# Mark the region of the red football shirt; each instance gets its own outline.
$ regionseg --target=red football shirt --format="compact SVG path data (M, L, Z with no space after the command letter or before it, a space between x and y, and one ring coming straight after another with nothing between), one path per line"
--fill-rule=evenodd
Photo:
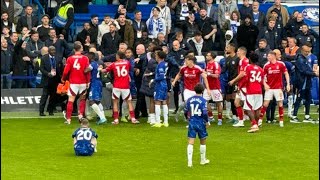
M220 75L221 73L221 68L219 64L220 63L218 63L214 61L212 62L208 62L206 68L206 72L210 73L211 74L216 74ZM215 78L210 76L207 76L208 81L210 90L219 89L221 89L220 82L219 78Z
M181 76L183 76L184 80L183 78L184 84L184 88L189 90L194 91L194 88L196 84L200 83L200 77L203 72L204 72L202 68L197 65L192 66L194 67L183 66L180 71Z
M244 71L246 76L242 79L244 79L244 84L246 88L247 92L246 93L247 95L256 94L262 94L262 88L264 77L263 69L257 65L249 64L249 65L245 67Z
M67 58L66 65L64 69L62 80L66 80L68 76L69 78L68 77L70 84L85 84L90 82L90 74L92 73L86 73L84 72L85 70L89 65L89 60L87 56L79 54L75 54Z
M114 75L114 82L113 86L114 88L125 89L130 89L130 78L129 74L130 68L130 62L126 60L120 60L110 64L106 69L107 72L111 72L112 71Z
M245 68L249 63L248 57L247 59L246 57L244 58L243 59L239 61L238 69L238 73L241 73L239 72L244 71ZM238 83L238 87L241 88L245 87L246 80L244 79L246 78L241 78Z
M266 77L266 82L270 87L270 89L282 89L283 87L283 76L286 71L287 73L287 69L284 63L280 61L277 61L273 64L269 62L266 63L263 69Z

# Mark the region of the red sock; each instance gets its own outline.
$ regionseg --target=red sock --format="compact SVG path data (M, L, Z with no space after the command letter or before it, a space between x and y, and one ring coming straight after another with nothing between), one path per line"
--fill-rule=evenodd
M114 111L113 113L113 117L114 119L118 119L119 117L119 112L118 111Z
M209 117L213 117L213 115L212 111L209 111L208 114Z
M131 119L135 119L135 115L134 111L131 111L129 112L130 116Z
M71 119L71 117L73 109L73 102L69 101L68 100L67 106L66 117L67 119Z
M236 108L237 114L239 118L239 121L242 121L243 119L243 110L241 106Z
M252 125L257 125L257 121L255 119L251 121L251 125L254 126Z
M279 120L282 121L283 121L284 111L283 106L281 107L279 107Z
M86 99L81 99L79 103L79 113L82 115L84 115L86 106Z
M218 112L218 119L222 120L222 113L220 112Z
M263 117L266 111L267 107L263 106L262 107L260 112L260 116L259 119L263 119Z

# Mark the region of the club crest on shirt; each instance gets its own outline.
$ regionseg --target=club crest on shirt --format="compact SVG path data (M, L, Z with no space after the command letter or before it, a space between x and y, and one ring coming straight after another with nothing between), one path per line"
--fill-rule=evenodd
M319 8L307 8L303 10L302 13L304 16L304 18L314 22L319 22Z

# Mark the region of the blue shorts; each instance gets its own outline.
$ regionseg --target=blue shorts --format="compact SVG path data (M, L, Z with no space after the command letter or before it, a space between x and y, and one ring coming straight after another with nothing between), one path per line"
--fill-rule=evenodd
M199 140L200 139L205 139L208 135L206 128L206 126L205 122L189 122L188 133L188 138L196 138L196 134L198 133Z
M90 86L89 96L89 100L96 101L101 101L102 97L102 83L92 83Z
M166 101L167 97L167 91L168 93L167 88L168 87L158 87L160 88L155 87L154 98L155 101Z
M90 143L91 144L77 144L77 142L74 146L75 154L78 156L91 156L94 152L94 145Z

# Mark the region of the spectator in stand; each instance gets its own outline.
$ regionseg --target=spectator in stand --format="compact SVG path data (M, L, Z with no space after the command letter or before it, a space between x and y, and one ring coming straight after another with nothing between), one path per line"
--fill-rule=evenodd
M166 28L166 33L165 31L166 38L167 36L171 31L171 23L172 25L171 17L171 13L170 8L165 4L167 4L167 0L157 0L157 3L156 8L157 6L160 10L159 17L164 19ZM150 17L152 17L153 13L152 11L150 14Z
M56 0L59 5L57 8L57 12L55 17L53 19L53 26L56 30L56 32L58 35L62 34L67 41L68 39L68 35L71 24L74 22L74 11L73 0Z
M237 45L236 38L237 40L237 34L238 28L239 28L241 23L240 16L239 12L237 11L233 11L231 14L231 16L229 20L226 20L226 21L223 26L224 27L221 27L222 34L226 34L227 29L228 30L231 30L233 33L233 38L234 38L232 42L233 43Z
M303 15L302 13L298 13L296 17L297 18L295 18L289 22L287 24L284 28L284 30L286 34L287 37L295 37L299 34L301 33L302 27L305 23L304 20Z
M289 18L287 25L288 24L292 24L295 20L296 22L297 15L298 17L299 11L298 10L294 10Z
M281 41L281 44L279 49L281 53L283 61L284 60L285 60L284 56L285 58L285 50L288 46L288 39L287 38L283 38Z
M137 44L137 43L142 37L142 33L144 32L148 32L146 22L142 20L142 14L140 10L136 10L134 13L134 21L133 19L132 24L134 32L134 44L136 44ZM134 47L135 49L136 45Z
M313 34L309 31L309 28L307 24L303 24L301 28L301 33L296 36L296 38L298 42L297 44L301 47L303 47L301 46L307 43L310 43L312 46L313 48L316 42L316 39Z
M6 39L2 37L1 38L1 89L11 89L12 83L12 82L11 76L13 72L13 53L12 51L8 49L8 44Z
M255 50L257 38L259 33L258 27L252 24L252 19L251 15L247 15L245 18L244 23L241 25L239 27L237 31L237 42L239 47L243 46L246 47L247 51L247 53L251 53L250 52Z
M47 101L49 95L49 101L48 106L49 116L54 116L53 111L56 105L57 101L57 92L56 94L58 84L59 84L61 77L61 76L56 75L58 74L57 72L58 62L56 58L56 48L53 46L49 46L48 50L48 54L44 54L41 59L42 62L40 66L40 70L42 74L42 81L43 89L40 101L39 110L39 116L46 116L44 113L45 106ZM46 49L47 47L43 48Z
M41 20L42 24L38 26L37 27L36 31L38 31L40 40L43 42L45 42L48 38L49 40L49 31L52 27L49 24L50 17L46 14L42 16Z
M268 41L267 43L266 39L260 39L258 44L258 48L255 51L255 55L256 53L259 57L259 61L258 59L257 65L261 67L262 69L267 62L268 62L267 57L268 54L271 50L268 45Z
M186 22L185 20L182 27L183 31L184 34L182 35L188 40L190 38L194 37L195 33L199 31L199 27L197 23L195 21L195 17L194 13L190 12L189 13L187 20Z
M90 44L94 44L96 47L97 43L98 31L98 26L99 22L98 15L94 14L92 15L91 16L91 20L89 24L90 24L90 32L89 30L90 38Z
M281 38L278 34L277 29L275 26L276 22L276 19L274 18L270 18L268 22L268 26L264 27L259 33L258 38L258 40L262 39L266 39L268 43L271 50L276 49L278 48L280 44Z
M286 61L293 61L297 58L295 57L300 53L300 49L298 45L297 47L297 40L293 37L289 37L288 40L288 46L289 47L285 48L285 57Z
M21 40L21 39L26 33L30 32L27 27L23 27L21 32L17 32L20 33L19 36L19 40ZM29 39L29 37L28 37L25 39L26 43Z
M159 46L163 47L161 46L167 46L168 44L166 41L165 34L160 32L159 34L158 32L157 39L154 40L158 45Z
M1 32L3 28L3 27L7 26L8 27L11 29L11 32L16 32L15 24L14 23L9 21L9 19L8 12L2 12L1 19Z
M283 38L285 33L284 34L282 21L280 21L278 12L276 11L278 10L273 9L271 12L271 18L272 18L276 19L275 26L276 30L277 28L277 33L281 40Z
M17 23L17 27L16 28L17 32L21 32L23 26L24 27L28 27L29 30L35 30L39 23L38 21L38 17L32 14L33 13L33 9L32 6L28 5L25 8L25 15L20 17Z
M140 90L142 82L143 75L146 67L144 66L146 65L148 61L146 56L145 47L143 44L138 44L136 48L136 50L137 58L135 59L134 74L134 79L136 84L137 92L137 99L135 109L135 116L136 118L143 117L148 117L147 107L146 103L145 96L144 94L140 92Z
M180 31L182 30L182 26L189 14L189 12L193 12L194 1L191 1L190 3L186 0L174 0L174 2L172 3L170 8L174 11L175 16L175 20L174 24L176 29L175 28L174 32L181 30Z
M243 0L243 4L240 8L239 10L241 19L243 22L244 20L246 16L246 15L250 14L250 16L252 11L252 7L249 3L249 0Z
M215 5L214 7L213 0L205 0L205 2L201 2L200 4L200 8L202 8L206 9L207 13L207 16L213 19L216 24L218 24L218 9Z
M253 1L252 5L252 9L251 16L253 19L253 25L257 26L259 30L263 28L265 26L267 26L267 21L265 13L260 10L259 9L260 5L258 1Z
M57 69L56 67L57 75L62 75L63 67L63 63L62 61L64 57L68 57L72 52L72 48L68 45L67 41L62 37L64 36L57 37L55 29L51 28L49 31L49 39L45 41L45 46L50 47L50 46L54 46L55 48L55 57L57 64Z
M172 41L177 40L180 44L180 48L186 51L188 51L192 49L192 48L185 38L183 36L183 32L179 31L178 32L177 31L173 37L172 36ZM172 49L172 43L170 43L170 49Z
M136 9L137 3L138 2L142 1L140 0L141 1L137 0L119 0L120 5L123 5L129 13L131 13Z
M83 45L87 43L88 41L90 44L90 24L87 22L86 21L83 25L83 27L82 31L77 34L76 41L80 41Z
M238 11L238 7L235 1L233 0L223 0L218 6L218 21L219 27L222 27L225 22L230 19L231 13L231 12L236 11Z
M152 39L148 37L148 32L142 32L142 38L141 38L135 43L138 44L143 44L145 47L146 49L149 45L153 40Z
M196 32L193 38L192 38L188 41L193 51L194 51L196 56L204 56L206 52L207 52L211 51L206 47L204 45L204 41L202 37L202 33L200 32Z
M8 21L14 23L18 22L17 21L18 16L20 15L23 9L23 7L15 0L1 0L1 15L4 12L8 12L9 18L8 16ZM19 30L18 32L20 32Z
M7 41L8 45L8 50L12 51L13 53L14 47L16 44L18 40L18 34L15 32L13 32L12 34L11 32L10 39L11 40Z
M28 31L17 43L15 47L14 45L13 62L13 77L16 76L20 76L15 79L15 88L27 88L28 86L27 82L28 84L27 78L29 65L31 65L31 60L28 56L26 49L27 43L25 40L26 40L26 38L30 36L30 33Z
M274 8L276 10L279 16L280 17L278 17L280 21L282 21L283 26L287 26L286 25L289 19L289 15L286 7L281 4L281 0L274 0L274 2L273 6L272 6L268 9L266 17L267 17L268 20L271 16L271 12Z
M148 30L149 35L148 36L149 38L154 39L156 38L158 33L161 32L165 34L166 34L166 23L163 18L159 17L160 9L158 7L154 7L152 10L152 17L149 18L146 23Z
M111 23L114 23L116 25L116 29L119 30L120 28L119 24L118 23L118 22L113 19L110 19L112 18L108 15L106 15L105 14L104 19L100 25L98 27L98 32L97 43L99 47L101 45L101 41L104 34L110 32L110 27L109 27Z
M129 48L133 48L134 42L134 31L132 25L132 21L127 21L125 15L123 14L119 14L119 17L117 21L120 27L120 30L119 28L118 32L121 38L121 42L125 42L128 46Z
M217 26L212 18L208 17L207 18L207 13L206 9L201 9L199 15L200 13L200 18L198 22L199 29L202 33L202 34L204 40L204 44L208 49L213 50L214 46L214 43L216 40Z
M105 56L116 53L118 48L121 41L121 37L116 30L116 26L113 22L109 27L110 27L110 32L103 35L101 43L100 50L103 54Z
M4 26L6 27L3 27L1 35L3 37L8 41L10 40L10 28L8 26Z
M120 14L124 14L126 18L126 19L130 20L130 18L127 14L127 9L125 7L125 5L124 7L121 3L118 8L118 10L115 15L114 19L118 19Z
M74 13L89 13L89 2L90 4L92 0L73 0L74 4Z

